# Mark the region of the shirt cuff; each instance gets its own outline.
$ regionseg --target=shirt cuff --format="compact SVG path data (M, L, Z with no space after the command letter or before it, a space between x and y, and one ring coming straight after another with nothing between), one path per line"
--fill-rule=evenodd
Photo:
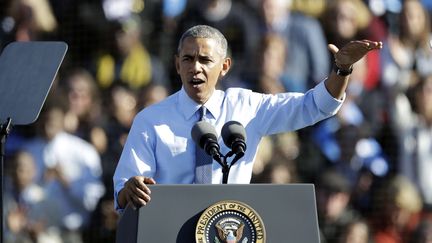
M345 92L341 100L335 98L330 94L325 86L325 80L315 86L313 95L316 103L320 110L325 113L334 115L339 110L345 100L346 94Z
M114 207L117 212L117 213L121 215L124 211L124 208L120 208L118 202L118 194L119 190L115 190L114 193Z

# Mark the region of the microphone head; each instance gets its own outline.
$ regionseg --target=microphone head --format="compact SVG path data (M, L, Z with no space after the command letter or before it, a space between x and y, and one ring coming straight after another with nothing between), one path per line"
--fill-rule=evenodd
M200 148L204 149L205 144L206 144L208 140L217 141L217 134L214 127L209 123L205 121L198 121L193 127L191 131L191 135L195 143L199 145L201 147Z
M223 125L222 130L222 132L221 130L223 140L226 146L232 149L233 144L238 141L245 143L246 139L246 133L245 129L241 123L237 121L229 121Z

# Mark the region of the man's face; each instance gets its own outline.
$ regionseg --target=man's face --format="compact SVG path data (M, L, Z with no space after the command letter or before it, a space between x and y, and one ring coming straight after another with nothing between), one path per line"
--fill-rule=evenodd
M208 38L201 38L187 37L183 42L179 53L175 60L177 72L180 76L184 88L189 97L200 104L204 104L211 96L219 79L223 77L229 70L231 63L231 59L222 57L218 51L219 47L215 40Z

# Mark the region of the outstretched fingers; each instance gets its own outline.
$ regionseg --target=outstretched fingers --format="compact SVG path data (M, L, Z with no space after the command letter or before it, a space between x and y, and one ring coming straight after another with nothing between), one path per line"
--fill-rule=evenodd
M364 40L360 40L362 41L358 41L362 43L365 49L369 51L370 50L372 50L381 49L383 45L381 41L376 42L378 41Z
M337 66L347 68L351 66L356 62L366 55L369 51L381 49L383 45L382 42L373 41L369 40L355 40L348 43L339 49L339 48L332 44L328 45L329 50L334 54L335 60Z

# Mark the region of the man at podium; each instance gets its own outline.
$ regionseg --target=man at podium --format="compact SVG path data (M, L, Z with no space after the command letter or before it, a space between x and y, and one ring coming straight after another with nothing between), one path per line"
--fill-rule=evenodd
M198 121L206 121L219 134L225 124L230 121L236 121L244 127L247 138L245 145L247 149L244 154L231 168L227 182L246 184L250 182L253 164L257 151L257 147L262 137L273 134L292 131L308 126L336 114L344 100L348 79L354 64L370 51L382 48L382 43L365 40L351 42L340 49L332 44L328 46L335 58L334 69L327 78L305 93L282 93L275 95L263 94L240 88L230 88L225 91L215 89L218 81L224 77L230 69L232 61L227 55L228 46L225 37L215 28L204 25L198 25L187 30L180 39L175 60L176 69L182 83L181 89L161 102L150 106L138 113L131 128L114 175L115 207L120 213L129 204L134 207L146 205L150 200L150 191L146 184L220 184L222 180L222 165L206 154L202 154L192 138L191 130ZM220 136L216 136L218 147L221 154L229 152L230 148L222 144Z

